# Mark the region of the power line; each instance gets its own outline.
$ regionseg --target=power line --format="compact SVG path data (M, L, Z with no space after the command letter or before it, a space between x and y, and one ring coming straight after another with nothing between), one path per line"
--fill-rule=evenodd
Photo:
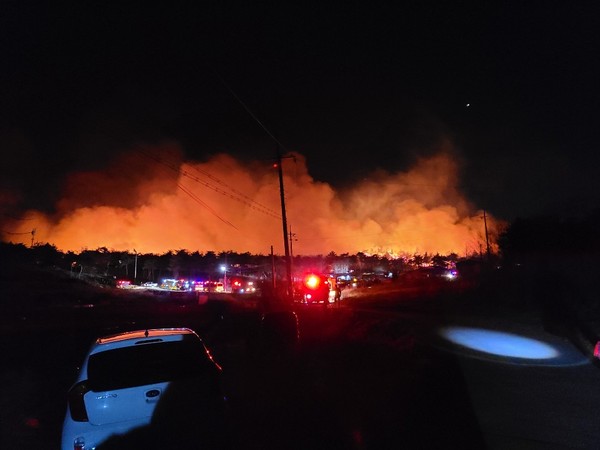
M230 93L240 104L246 111L280 148L287 150L283 144L276 138L258 118L241 99L233 90L224 79L210 64L206 63L209 68L214 74L221 82Z
M184 176L215 191L216 192L240 202L247 205L251 208L270 216L279 219L281 218L278 216L271 210L259 204L257 204L261 206L260 208L254 205L248 201L212 185L190 174L185 171L181 170L180 173Z
M35 235L37 230L38 229L34 228L31 231L27 232L12 232L4 230L0 230L2 233L10 235L26 235L31 234L31 247L33 247L35 240Z
M195 201L204 207L216 217L223 222L228 225L239 231L237 227L227 220L218 215L218 213L209 206L203 201L190 191L182 185L178 183L177 187L188 195Z
M12 235L23 235L34 234L35 230L30 231L26 232L12 232L4 230L0 230L3 232L1 233Z
M243 198L249 201L274 214L276 218L280 219L281 217L277 215L275 211L268 207L255 200L231 187L221 180L209 173L203 170L193 166L193 170L197 171L212 179L218 183L228 188L233 192Z
M209 66L215 74L221 81L234 98L240 103L247 112L271 138L276 144L276 155L280 189L281 207L281 215L283 236L285 252L288 292L288 298L291 302L293 295L293 291L291 265L291 259L289 251L289 245L287 231L287 222L285 204L285 198L282 168L282 160L281 149L285 149L285 147L265 126L254 114L219 74L210 66Z
M34 217L24 217L18 218L6 213L1 213L1 215L2 215L16 221L25 221L34 220Z
M275 218L279 220L281 217L273 210L267 207L234 189L213 175L199 169L194 169L224 186L230 189L233 193L229 192L214 185L184 170L180 169L180 167L173 163L166 161L162 158L139 148L137 150L144 155L156 162L189 179L202 185L220 194L244 204L257 211Z
M224 223L230 226L239 231L237 227L227 220L222 217L212 208L205 202L198 197L188 189L179 183L177 183L177 187L189 196L196 202L208 210L212 214ZM140 148L136 146L136 150L158 163L171 169L178 173L180 172L177 167L162 160L151 153L145 152Z

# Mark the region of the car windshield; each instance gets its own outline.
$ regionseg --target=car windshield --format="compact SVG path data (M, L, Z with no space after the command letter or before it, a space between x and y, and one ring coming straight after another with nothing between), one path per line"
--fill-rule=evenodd
M97 392L118 389L199 376L207 370L209 366L205 351L201 343L193 340L183 340L183 341L146 344L105 351L90 356L88 367L88 381L92 390Z

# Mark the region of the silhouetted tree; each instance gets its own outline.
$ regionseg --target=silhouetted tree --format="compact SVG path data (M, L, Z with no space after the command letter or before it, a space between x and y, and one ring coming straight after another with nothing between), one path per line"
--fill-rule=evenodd
M64 255L58 251L56 247L47 243L43 244L35 244L31 249L31 253L33 258L37 264L50 267L51 266L57 267L61 265Z
M157 262L157 258L152 254L150 255L144 255L143 258L142 270L145 272L146 279L154 281L155 272L158 266Z

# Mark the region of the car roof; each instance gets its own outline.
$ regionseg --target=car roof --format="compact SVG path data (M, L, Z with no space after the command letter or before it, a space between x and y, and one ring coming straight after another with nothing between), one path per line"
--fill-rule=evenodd
M96 348L101 347L119 347L138 344L166 341L174 341L181 340L186 336L197 336L195 332L187 328L160 328L156 329L136 330L97 338L94 344Z

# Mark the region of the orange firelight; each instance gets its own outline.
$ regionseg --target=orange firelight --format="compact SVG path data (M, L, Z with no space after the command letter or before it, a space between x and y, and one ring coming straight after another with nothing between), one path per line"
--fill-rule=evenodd
M51 215L35 210L26 211L23 216L36 230L36 242L52 244L62 251L103 248L120 251L160 254L176 249L190 251L229 251L261 254L282 230L278 206L281 200L275 173L263 162L242 162L229 155L219 154L205 162L185 161L183 151L175 142L144 147L142 155L136 148L119 156L106 169L72 173L64 183L65 188ZM419 254L475 254L487 242L483 216L460 191L459 166L448 143L440 146L439 153L419 160L407 171L377 172L339 190L325 182L312 179L302 154L294 154L296 165L285 174L287 217L293 220L295 231L303 238L296 249L307 255L318 255L333 251L337 254L358 252L395 258ZM486 222L492 238L492 251L496 250L497 221L486 214ZM0 234L5 241L29 245L30 235ZM22 219L4 219L2 229L22 230ZM315 286L302 283L306 289L321 289L327 283L315 268ZM279 246L274 252L284 252Z

